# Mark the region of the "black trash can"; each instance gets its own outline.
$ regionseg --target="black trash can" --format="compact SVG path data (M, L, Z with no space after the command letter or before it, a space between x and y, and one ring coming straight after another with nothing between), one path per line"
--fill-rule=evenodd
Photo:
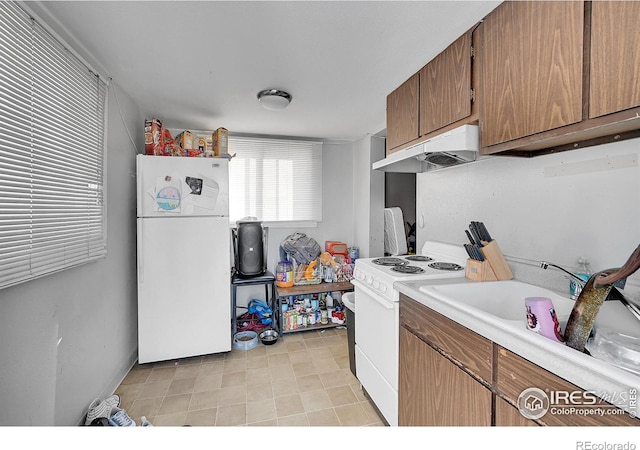
M346 322L348 346L350 369L354 376L356 376L355 345L355 294L352 292L342 294L342 301L346 308Z

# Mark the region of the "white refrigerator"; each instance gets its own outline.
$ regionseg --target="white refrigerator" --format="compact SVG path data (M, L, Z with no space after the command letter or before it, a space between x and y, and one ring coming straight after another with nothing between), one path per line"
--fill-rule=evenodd
M137 268L138 290L138 362L143 363L231 351L230 273L231 269L231 244L229 216L229 189L228 160L220 158L178 157L138 155L136 161L137 185Z

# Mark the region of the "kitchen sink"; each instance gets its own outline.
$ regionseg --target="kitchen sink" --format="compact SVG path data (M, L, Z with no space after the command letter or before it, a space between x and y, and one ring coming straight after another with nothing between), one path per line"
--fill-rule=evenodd
M568 319L575 304L573 300L541 287L513 280L488 282L461 282L449 284L426 284L418 286L421 292L431 298L459 311L475 317L479 322L495 328L510 329L512 333L526 333L526 320L525 297L545 297L551 299L563 332ZM608 364L622 368L636 375L640 375L640 327L636 318L618 301L606 301L600 308L594 324L594 334L586 346L592 356Z
M420 287L421 292L453 305L458 305L473 311L490 314L501 319L512 321L524 321L526 317L525 302L525 297L545 297L551 299L558 318L561 322L567 320L574 305L574 301L559 295L547 289L514 280L504 281L434 285L425 285Z

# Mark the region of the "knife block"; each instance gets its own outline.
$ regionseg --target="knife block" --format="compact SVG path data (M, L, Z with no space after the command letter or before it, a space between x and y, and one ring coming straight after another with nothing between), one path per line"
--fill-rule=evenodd
M465 277L473 281L497 281L498 279L495 274L491 266L487 260L483 261L468 259L466 265L465 273Z
M485 258L484 262L488 262L497 280L509 280L513 279L513 275L507 262L496 241L492 240L491 242L483 243L485 245L479 249Z

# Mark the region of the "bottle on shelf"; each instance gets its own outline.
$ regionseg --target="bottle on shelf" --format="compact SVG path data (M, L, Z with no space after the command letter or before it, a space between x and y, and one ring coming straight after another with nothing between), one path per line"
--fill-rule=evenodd
M325 298L325 303L328 309L329 308L333 308L333 303L334 305L333 298L330 293L327 293L326 297Z

